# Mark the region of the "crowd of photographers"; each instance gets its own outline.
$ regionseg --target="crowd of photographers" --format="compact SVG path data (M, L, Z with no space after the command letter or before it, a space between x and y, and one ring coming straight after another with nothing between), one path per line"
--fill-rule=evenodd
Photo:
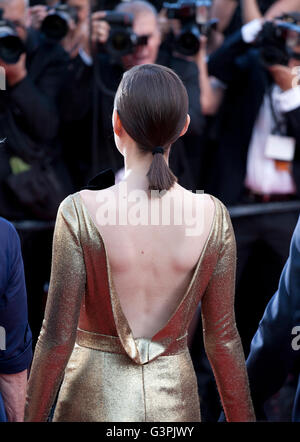
M170 67L181 77L188 91L191 122L188 134L173 145L170 164L181 185L194 191L201 190L213 194L229 206L264 204L270 202L284 202L300 199L300 87L297 67L300 63L300 8L298 0L210 0L166 2L92 0L42 1L0 0L0 64L5 70L5 87L0 93L0 216L17 223L30 220L54 221L58 204L67 195L90 185L103 186L113 184L112 177L104 174L91 181L101 170L112 169L117 179L122 175L123 159L114 145L111 120L114 95L124 71L137 64L156 63ZM276 290L281 271L288 256L290 241L298 219L298 211L286 210L274 214L250 215L233 219L238 255L236 302L237 322L246 354L250 351L250 343L266 304ZM29 317L35 343L40 330L50 270L52 229L23 228L19 230L24 261L29 305ZM200 372L210 371L198 349L193 357ZM206 398L209 383L204 375L199 381L199 392ZM203 410L203 416L209 420L213 413ZM202 325L199 318L194 336ZM252 276L247 280L249 268Z

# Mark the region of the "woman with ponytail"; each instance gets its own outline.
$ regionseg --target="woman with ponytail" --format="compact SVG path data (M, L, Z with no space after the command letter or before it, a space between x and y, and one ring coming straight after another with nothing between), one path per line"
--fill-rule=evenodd
M59 208L54 235L52 271L44 322L36 348L29 381L25 417L26 421L46 421L60 386L53 421L124 421L197 422L201 421L197 382L187 344L188 328L201 301L205 348L213 369L227 421L251 421L255 419L250 395L243 351L234 316L234 299L236 252L235 239L228 211L220 201L211 195L192 193L179 185L168 165L168 158L173 143L188 130L189 122L187 93L179 77L170 69L157 65L140 65L125 73L116 94L112 119L116 146L124 157L125 173L122 182L102 190L84 190L67 197Z

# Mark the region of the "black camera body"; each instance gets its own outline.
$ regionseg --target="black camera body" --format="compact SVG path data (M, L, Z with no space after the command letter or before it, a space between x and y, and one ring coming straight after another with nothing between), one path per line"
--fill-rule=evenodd
M101 20L105 20L110 26L110 33L107 41L105 47L108 53L114 57L118 58L129 54L133 53L136 47L142 45L146 45L148 40L148 36L138 36L132 31L133 19L134 19L132 14L107 11L105 17Z
M25 51L25 46L23 42L18 35L15 28L14 24L7 20L3 19L3 11L4 10L0 9L0 57L5 63L9 64L13 64L17 63L20 57Z
M70 22L73 20L77 25L78 21L78 16L76 8L70 6L63 0L57 4L53 7L48 7L49 13L43 21L41 27L41 31L48 39L56 41L60 41L68 34L69 30Z
M287 42L289 31L297 32L300 37L300 26L290 21L284 21L289 19L288 15L283 15L277 22L268 22L264 23L262 31L259 34L255 44L259 49L261 61L266 67L278 64L287 66L292 52L288 47Z
M201 6L210 7L212 2L209 0L200 0L196 1L190 0L180 0L176 3L164 3L163 6L167 12L167 18L180 20L182 28L180 34L175 39L175 49L180 53L187 56L195 55L200 50L200 36L209 36L211 30L216 29L218 23L218 19L212 19L203 23L197 23L197 7Z

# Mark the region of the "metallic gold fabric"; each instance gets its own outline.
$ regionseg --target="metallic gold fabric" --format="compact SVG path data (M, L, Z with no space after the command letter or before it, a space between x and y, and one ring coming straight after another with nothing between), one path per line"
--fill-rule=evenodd
M113 282L106 250L101 236L81 199L80 194L76 193L65 199L59 209L54 235L51 279L44 321L35 353L29 381L25 413L25 421L45 421L63 379L54 416L54 421L200 421L200 410L196 378L186 342L188 327L200 301L203 321L205 347L213 369L227 421L251 421L255 420L248 384L244 356L234 317L234 302L236 251L235 239L229 215L224 205L214 196L215 212L213 224L189 285L178 306L164 327L159 330L152 339L134 338L120 304Z

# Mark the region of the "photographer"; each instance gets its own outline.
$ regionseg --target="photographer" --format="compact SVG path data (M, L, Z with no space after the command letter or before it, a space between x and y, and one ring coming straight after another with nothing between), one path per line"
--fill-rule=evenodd
M69 0L65 2L67 14L65 15L66 19L70 12L70 17L68 21L68 30L67 34L61 38L60 43L65 50L69 55L70 58L74 58L78 55L79 47L86 44L86 39L88 42L88 33L90 0ZM55 14L55 7L50 8L51 4L47 6L38 4L39 5L34 6L29 9L31 27L39 31L43 27L43 23L50 12ZM63 2L55 2L54 6L63 6ZM58 22L53 21L53 26L54 28L58 26Z
M93 61L90 57L89 48L85 47L80 53L81 60L74 72L73 78L68 81L64 92L63 115L67 121L82 121L88 114L90 122L94 117L94 133L97 125L97 144L94 139L94 152L99 156L96 161L93 156L94 169L91 173L95 174L99 168L112 168L114 172L123 167L123 158L112 146L113 141L111 123L109 116L113 108L114 93L124 71L135 65L147 63L156 63L165 65L175 70L181 77L187 88L190 101L191 128L189 133L192 137L200 135L203 129L203 119L199 99L199 89L197 68L194 63L175 57L168 53L159 51L161 39L157 18L157 14L153 6L146 2L136 1L120 4L115 11L122 13L130 13L134 16L132 30L136 36L145 40L142 44L138 44L129 53L118 58L112 57L109 51L103 52L109 44L110 29L113 30L113 26L105 22L105 12L95 12L92 17L92 43L97 44L102 44L102 52L98 51ZM175 148L170 160L171 166L181 182L190 188L194 187L186 154L187 149L180 141ZM97 92L93 91L93 74ZM98 102L95 110L95 93L97 94ZM91 112L94 98L93 114ZM95 111L97 115L95 123Z
M48 219L47 210L51 209L50 204L38 206L39 201L32 196L32 207L27 199L26 189L21 189L18 193L18 184L25 184L29 173L25 176L22 172L31 170L36 161L43 156L56 157L56 168L62 177L67 179L64 174L64 170L59 161L59 153L56 140L59 126L59 117L57 109L57 102L66 70L68 59L64 50L58 45L42 38L40 34L27 28L26 23L28 15L27 4L26 0L0 0L0 6L3 10L3 27L7 23L15 33L14 42L10 48L4 37L0 39L0 65L5 69L7 89L1 92L0 125L1 138L5 138L5 144L1 146L0 187L0 200L1 214L9 219L17 220L37 218ZM20 48L19 53L15 54L16 41ZM12 58L5 62L3 56Z
M247 23L255 19L263 17L268 20L271 20L285 13L292 11L299 11L300 6L298 0L214 0L212 6L212 15L218 19L218 31L224 35L225 39L234 32L241 28L242 24Z
M212 164L214 173L207 189L221 199L225 204L232 205L292 201L300 197L300 133L299 129L300 107L300 87L295 85L295 74L292 69L299 63L300 44L295 44L288 53L284 30L281 37L276 37L280 25L255 21L245 26L226 41L224 45L210 57L208 65L209 73L224 84L224 99L217 118L217 150ZM238 252L236 306L238 326L246 353L249 348L250 340L266 304L275 290L281 270L288 256L290 239L297 221L297 212L288 211L233 219ZM241 287L242 277L246 276L247 265L255 255L256 259L251 270L257 277L253 289L253 298L248 300L243 297Z
M214 0L212 4L212 14L213 16L218 18L219 21L218 26L218 30L223 33L230 24L231 20L234 15L238 5L238 1L236 0Z
M242 20L245 24L255 19L262 19L271 20L275 17L291 11L300 10L300 8L298 0L287 0L282 1L270 0L241 0L238 2L235 0L216 0L212 3L211 12L211 16L216 17L218 21L217 30L217 34L224 33L224 37L229 35L242 25ZM201 100L202 110L204 115L215 115L221 105L226 87L214 77L209 77L207 67L207 56L214 51L207 49L207 39L203 38L200 50L195 59L197 65L199 70L199 80L201 88Z
M35 220L54 221L58 205L65 196L72 189L67 171L61 158L61 147L57 139L60 121L57 104L58 98L67 70L68 58L66 52L57 44L47 40L38 32L27 28L28 6L26 0L0 0L0 8L4 10L2 26L13 34L14 41L21 49L15 54L15 44L10 47L4 37L0 38L0 64L6 71L6 90L0 91L0 137L6 141L0 146L0 215L12 221ZM43 315L43 286L49 277L50 267L52 234L51 230L30 230L25 228L19 231L21 239L29 301L29 315L34 338L38 335ZM3 60L3 57L9 57L9 62Z

